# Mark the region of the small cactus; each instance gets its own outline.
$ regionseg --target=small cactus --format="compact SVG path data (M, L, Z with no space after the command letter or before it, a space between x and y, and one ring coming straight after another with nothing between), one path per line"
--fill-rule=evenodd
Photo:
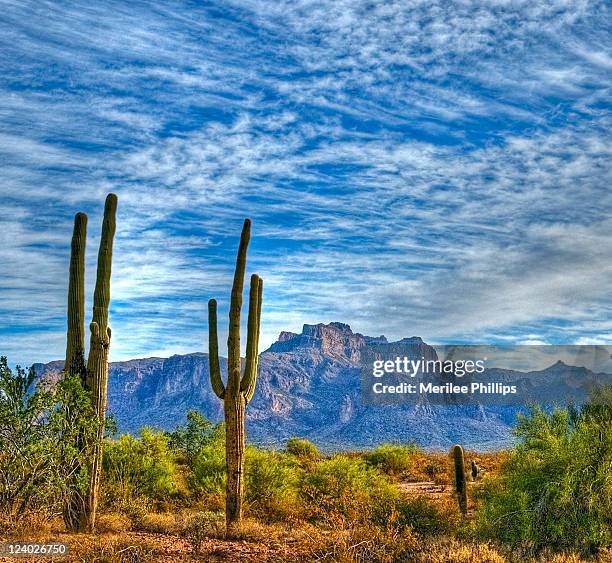
M463 448L459 445L455 445L453 448L453 453L455 473L455 492L460 510L463 515L467 514L468 505L467 488L464 454Z
M472 481L477 481L481 473L481 469L478 465L473 459L471 462L471 473Z

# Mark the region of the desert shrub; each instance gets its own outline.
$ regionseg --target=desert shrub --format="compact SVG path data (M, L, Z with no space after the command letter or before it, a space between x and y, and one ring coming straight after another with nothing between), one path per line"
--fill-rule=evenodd
M282 518L296 513L299 499L299 489L301 470L296 461L293 457L285 453L261 450L250 446L246 451L245 468L245 488L246 498L249 504L249 511L260 518L269 519Z
M314 459L320 459L320 454L316 445L306 439L297 437L288 438L286 449L287 453L291 454L299 458Z
M215 432L211 440L206 443L198 452L194 457L191 469L191 473L188 478L188 484L191 491L198 495L219 495L224 493L226 478L225 455L225 446L224 437L221 432Z
M448 476L448 468L449 464L444 462L443 460L437 457L428 457L424 463L423 471L427 478L437 484L449 484L451 481Z
M414 445L388 444L384 444L371 451L364 454L364 458L369 465L378 469L384 473L391 476L398 476L410 470L413 466L421 451Z
M184 527L183 534L190 544L194 554L198 556L201 552L201 547L204 540L209 537L218 538L223 538L225 534L225 520L222 513L206 511L192 515Z
M109 506L120 508L133 505L136 499L145 499L158 503L170 500L178 491L177 481L178 475L174 455L169 446L168 438L164 433L155 431L149 428L142 428L139 439L127 434L121 436L116 440L109 440L104 449L103 470L103 492L105 503Z
M32 511L56 512L62 504L62 494L66 489L66 482L83 490L87 483L87 471L78 469L83 468L86 452L74 446L77 433L82 437L90 437L95 433L90 399L85 393L78 377L63 377L55 384L38 378L33 368L26 370L17 366L14 371L9 368L6 357L0 357L0 510L14 522Z
M55 488L55 473L57 466L55 451L56 439L45 420L54 406L54 399L52 393L36 383L36 375L33 369L25 370L18 366L14 372L8 367L7 358L3 356L0 360L0 508L4 514L17 518L24 515L38 496L51 497Z
M187 413L187 421L186 425L177 427L174 431L167 433L170 447L178 454L179 460L192 467L195 458L202 448L218 440L224 431L222 425L215 425L200 413L198 411L192 410Z
M445 507L435 503L423 497L417 497L415 498L403 499L396 504L396 517L398 524L405 527L409 527L416 533L422 536L429 535L439 535L449 533L453 528L456 523L456 511L453 504L453 510L445 510Z
M362 459L349 457L344 455L337 455L329 459L318 462L310 472L304 473L300 493L305 505L306 515L311 519L321 521L331 525L351 523L368 522L383 524L390 519L400 495L398 489L390 483L387 477L375 469L368 466Z
M612 410L603 408L592 410L588 405L581 415L572 409L556 410L551 415L539 408L533 408L530 413L519 419L516 430L520 443L512 453L496 478L486 479L481 492L482 502L479 519L480 529L484 534L512 544L527 542L536 549L548 546L557 549L573 548L589 553L600 547L612 545L612 418Z
M335 562L344 562L393 563L399 561L412 561L414 553L418 550L419 540L409 528L400 528L392 524L385 526L376 526L365 524L357 524L346 529L336 530L330 535L320 538L315 538L316 542L312 547L311 560Z

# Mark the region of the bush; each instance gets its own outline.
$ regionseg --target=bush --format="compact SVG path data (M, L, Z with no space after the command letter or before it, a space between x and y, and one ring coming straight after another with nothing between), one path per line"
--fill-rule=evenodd
M392 525L383 527L364 524L360 524L345 530L336 530L332 535L313 539L312 561L387 563L402 561L414 561L414 555L419 549L419 540L409 528L398 528Z
M179 456L187 465L192 466L195 458L202 448L218 440L220 435L224 432L222 425L215 425L197 411L192 410L187 413L187 425L177 427L174 431L167 434L171 448L176 451Z
M448 477L448 464L437 457L428 457L423 466L423 472L427 478L437 484L450 484L452 480Z
M223 514L214 512L202 512L192 516L189 520L183 532L183 534L188 540L195 555L201 555L201 546L205 539L210 537L219 538L223 538L225 534L225 520Z
M95 435L95 424L90 398L84 391L78 377L63 377L55 384L38 378L33 368L26 370L17 366L14 372L8 367L7 357L0 357L0 512L14 522L24 517L31 511L56 512L61 509L63 495L68 488L76 488L83 494L88 482L88 474L84 463L88 452L75 446L77 435L83 441L91 441Z
M138 438L126 434L115 440L109 440L104 449L103 470L103 492L106 503L112 507L123 508L134 503L135 499L142 498L157 502L169 501L177 492L179 478L173 452L169 449L169 441L165 434L145 427Z
M336 455L330 459L318 462L311 471L304 476L301 489L301 495L306 504L307 515L310 519L324 521L331 525L345 525L349 523L371 522L384 525L392 515L400 495L399 490L390 483L388 478L375 469L368 466L362 459L349 457L345 455Z
M194 457L192 465L192 471L188 478L188 482L190 490L197 494L219 495L224 494L226 478L225 455L225 444L223 435L220 431L215 433L214 438L205 444Z
M438 535L450 532L454 523L454 517L456 512L452 503L453 510L444 512L443 508L423 497L415 497L417 498L405 499L398 503L396 508L397 514L397 520L400 525L404 527L409 527L416 533L423 535Z
M390 476L398 476L411 470L417 458L421 454L419 449L416 445L384 444L369 452L364 454L364 458L369 465L378 469Z
M482 492L482 508L479 514L480 530L485 534L515 545L526 541L537 549L547 546L558 549L574 548L586 553L612 544L612 420L611 409L593 409L588 405L580 416L573 409L557 410L550 415L536 407L527 415L520 418L515 431L521 442L503 466L498 477L485 480Z
M320 455L319 451L315 444L306 439L297 437L293 437L287 440L286 452L299 458L314 459L319 459Z
M295 460L290 455L278 452L261 450L250 446L246 451L245 470L245 490L250 512L261 518L275 519L282 518L297 512L301 471Z

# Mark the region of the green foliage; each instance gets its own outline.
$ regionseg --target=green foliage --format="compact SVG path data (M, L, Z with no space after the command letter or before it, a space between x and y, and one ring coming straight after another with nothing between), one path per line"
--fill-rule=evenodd
M288 439L286 447L287 452L299 458L312 459L320 459L320 454L316 445L306 439L297 437L293 437Z
M220 426L215 425L198 411L192 410L187 413L187 424L176 428L173 432L168 433L170 447L178 453L184 460L187 465L192 466L196 456L203 448L213 442L219 432Z
M104 497L108 506L124 506L135 499L143 498L153 501L168 501L178 492L178 475L174 452L170 449L168 437L164 433L155 431L149 428L143 428L138 439L126 433L115 440L109 440L104 448L103 469Z
M410 471L415 462L415 458L419 455L419 448L415 445L411 444L407 445L397 444L383 444L375 449L364 454L364 458L369 465L378 469L388 475L397 476L403 473Z
M529 414L520 418L515 430L520 442L498 477L486 480L482 494L483 505L479 515L480 528L483 533L513 544L526 541L535 547L572 548L588 553L599 547L612 545L612 411L589 403L579 415L571 409L557 410L550 415L539 408L533 408Z
M224 427L219 424L215 429L210 439L198 452L194 457L191 468L191 473L188 478L188 484L191 491L197 494L221 495L225 489L226 477L226 468Z
M246 485L246 497L251 512L261 517L272 519L280 518L296 512L299 499L299 489L301 470L293 456L285 453L261 450L250 446L246 451L245 473Z
M33 369L25 370L18 366L14 373L9 367L5 356L0 361L0 508L3 513L13 518L21 518L29 509L55 510L61 498L67 481L74 480L83 491L87 481L87 472L74 475L87 452L72 439L82 429L88 436L94 431L91 415L91 403L83 390L78 377L66 377L54 385L46 381L38 380Z
M304 475L300 492L310 519L324 521L333 525L350 523L369 522L384 525L393 513L400 496L399 490L378 470L368 466L362 459L341 455L337 455L329 459L318 462L311 471Z
M4 513L12 517L20 517L35 501L37 497L49 497L57 487L56 476L57 461L54 449L56 439L48 424L47 419L54 406L54 398L52 393L40 384L36 385L36 375L33 369L25 370L18 366L14 373L8 366L7 357L0 357L0 507Z

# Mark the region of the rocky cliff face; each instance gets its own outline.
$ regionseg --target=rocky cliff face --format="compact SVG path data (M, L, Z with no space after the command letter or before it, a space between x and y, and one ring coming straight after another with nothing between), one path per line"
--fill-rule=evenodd
M493 448L509 444L511 427L517 408L485 408L479 406L438 407L426 404L414 406L366 406L361 403L359 361L366 344L387 342L384 336L370 337L355 333L344 323L304 325L301 333L282 332L277 342L260 355L260 369L256 393L247 411L247 429L251 440L261 444L280 446L291 436L304 436L329 449L346 449L371 446L386 441L417 442L426 447L445 448L458 442L470 447ZM187 410L197 409L213 420L223 420L222 405L210 388L207 354L196 353L165 358L151 358L112 363L109 376L109 410L116 418L121 431L137 432L145 424L169 430L184 422ZM416 357L437 358L435 350L416 336L396 343L404 353L407 347ZM49 375L61 371L61 361L37 366L39 373ZM556 374L567 372L562 365L549 368ZM222 371L227 366L221 358Z

